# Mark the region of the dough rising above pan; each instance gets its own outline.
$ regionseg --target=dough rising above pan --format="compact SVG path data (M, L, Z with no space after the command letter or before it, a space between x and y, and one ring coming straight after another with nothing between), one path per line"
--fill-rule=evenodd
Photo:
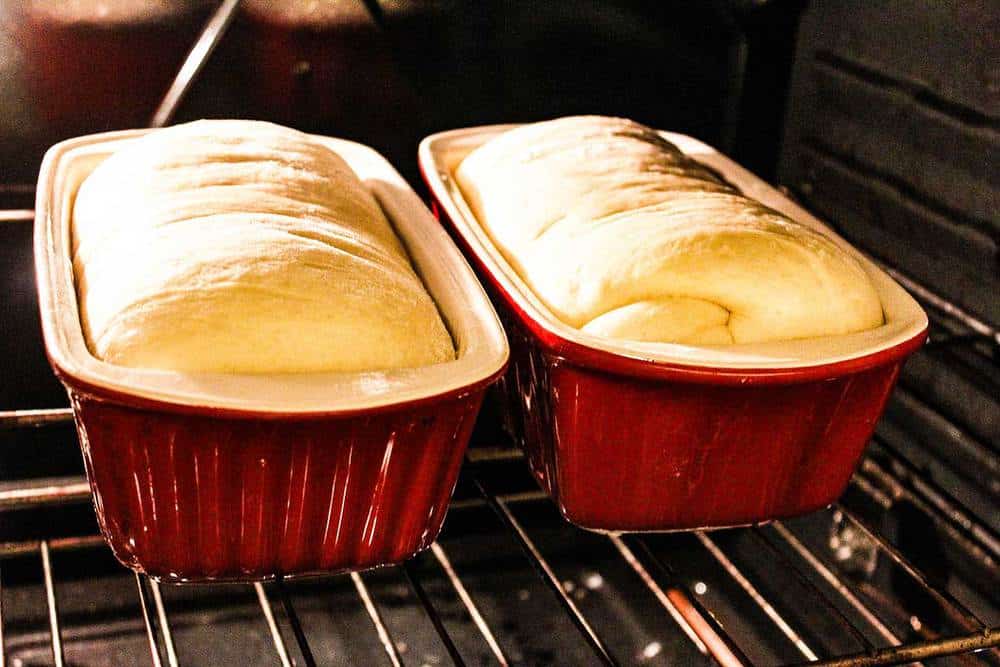
M502 134L471 152L456 169L456 179L474 214L507 259L534 292L561 321L587 332L620 339L700 345L766 342L845 334L874 328L884 323L881 303L874 286L858 261L824 236L743 195L646 126L624 119L583 115L527 125Z
M81 185L73 208L72 249L81 320L90 351L104 361L125 366L193 372L268 373L341 371L348 372L422 366L452 360L456 351L434 302L413 269L404 248L370 192L339 155L300 132L263 122L210 120L175 126L137 139L99 165Z

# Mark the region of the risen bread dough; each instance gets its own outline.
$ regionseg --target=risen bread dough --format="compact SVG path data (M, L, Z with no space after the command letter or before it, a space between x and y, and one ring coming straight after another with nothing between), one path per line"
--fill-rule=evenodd
M474 150L458 167L455 177L475 215L526 283L557 317L572 326L594 334L623 339L698 344L750 343L843 334L878 327L884 320L879 296L860 264L824 236L744 196L647 127L622 119L590 116L566 118L525 126L505 133Z
M73 257L82 326L92 353L105 361L125 366L188 371L252 373L355 371L421 366L454 359L454 347L432 299L413 270L403 248L376 201L346 163L332 151L296 131L266 123L247 121L201 121L154 132L128 145L99 165L81 185L75 202L72 229Z

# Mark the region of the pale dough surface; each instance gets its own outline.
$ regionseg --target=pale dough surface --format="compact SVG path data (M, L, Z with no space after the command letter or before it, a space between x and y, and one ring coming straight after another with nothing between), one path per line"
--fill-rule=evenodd
M212 120L186 124L151 133L115 153L95 169L82 184L75 201L72 230L73 259L82 326L92 354L108 362L125 366L197 372L264 373L374 370L428 365L454 359L454 347L435 305L412 267L404 249L371 193L337 154L296 131L263 122Z
M824 236L744 196L647 127L624 119L583 115L528 125L505 133L474 150L459 165L455 177L474 214L524 281L559 319L588 333L631 340L700 344L754 343L843 334L874 328L884 323L881 302L871 281L858 262Z

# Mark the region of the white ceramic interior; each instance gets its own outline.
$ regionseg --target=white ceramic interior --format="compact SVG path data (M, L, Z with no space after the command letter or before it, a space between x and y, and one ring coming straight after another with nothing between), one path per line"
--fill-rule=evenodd
M136 130L92 135L64 141L48 150L41 169L36 206L35 257L44 339L50 359L67 374L89 384L130 395L177 404L258 413L287 414L354 412L446 394L487 378L502 368L508 357L507 342L495 311L462 254L399 173L378 152L358 143L324 137L314 137L342 156L376 197L406 247L416 269L436 303L457 347L456 361L416 368L356 373L247 374L189 373L130 368L106 363L94 357L87 348L80 323L70 252L70 223L73 200L82 181L105 157L149 130Z
M631 358L682 365L722 368L793 368L823 365L865 356L897 345L917 335L927 327L927 316L917 302L881 269L817 219L780 192L712 147L686 135L664 132L660 133L688 155L716 170L745 194L824 234L856 258L871 278L882 301L886 324L875 329L844 335L764 343L703 346L629 341L591 335L570 326L555 317L506 260L470 209L453 177L454 170L468 153L491 138L519 125L494 125L453 130L435 134L424 139L419 148L420 165L432 191L447 214L476 253L489 264L495 278L526 313L551 333L577 343Z

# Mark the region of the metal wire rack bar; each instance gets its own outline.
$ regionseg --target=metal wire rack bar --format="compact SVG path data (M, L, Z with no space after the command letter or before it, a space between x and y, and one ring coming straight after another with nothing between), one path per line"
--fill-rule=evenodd
M52 408L48 409L14 410L0 411L0 430L18 429L30 427L39 427L60 424L73 423L73 414L71 408Z
M973 331L992 340L996 344L1000 345L1000 331L918 282L897 269L880 261L879 262L880 267L905 288L919 299L945 315L960 322Z
M631 550L618 535L608 535L609 539L621 555L651 591L670 616L703 654L709 654L709 642L717 637L707 637L703 639L697 628L699 624L682 613L679 607L653 578Z
M146 588L143 578L140 574L135 573L135 578L140 605L149 645L152 663L154 667L162 667L162 658L156 629L154 621L155 615L155 611L151 609L151 602L149 593ZM170 664L173 667L176 663L176 661Z
M816 654L790 625L714 542L703 531L699 531L694 534L699 541L731 577L750 597L753 601L807 660L814 661L819 658Z
M69 537L53 538L46 540L50 551L57 551L83 549L102 546L106 543L100 535L86 535ZM37 553L41 544L41 540L24 540L26 541L4 542L0 543L0 559Z
M826 579L856 609L893 645L892 649L874 650L829 661L809 664L865 665L891 664L1000 645L1000 629L980 628L971 634L915 644L899 645L899 641L859 599L827 568L781 523L775 523L775 530ZM50 551L87 548L104 544L99 538L89 536L85 538L63 538L59 540L25 543L42 554L43 568L46 572L46 588L52 636L53 656L62 656L62 646L50 556ZM137 577L138 588L151 649L154 664L163 665L162 656L166 652L168 665L176 665L176 654L172 639L165 639L162 647L160 637L169 637L169 625L162 604L156 605L156 595L147 593L142 580ZM751 664L745 655L732 643L732 639L718 626L710 612L695 608L695 613L681 613L693 631L702 623L701 632L694 632L702 642L711 642L709 652L720 664ZM434 605L408 565L402 568L455 663L459 665L464 664ZM262 584L255 584L258 598L282 664L293 664L276 619L272 605ZM401 661L393 640L378 616L382 631L379 636L393 664ZM714 547L730 565L727 572L736 579L740 577L749 585L753 586L713 542ZM554 581L558 581L536 546L533 551L526 549L533 562L536 553ZM307 666L311 657L304 636L298 639ZM292 603L283 597L286 612L294 628ZM653 591L661 590L651 575L644 583ZM374 604L362 581L361 589L365 594L360 597L374 608ZM644 543L633 537L641 547L646 556L655 558ZM656 558L654 567L663 568L663 564ZM800 648L806 660L814 660ZM782 627L776 617L772 619L778 628ZM16 554L27 553L24 549L17 549ZM636 554L626 545L627 550L635 558ZM517 530L509 526L512 533L517 537ZM497 503L504 507L505 501L498 499ZM148 581L151 591L155 582ZM157 624L161 630L159 634L155 632ZM761 597L758 602L769 603ZM894 649L908 649L905 653ZM360 580L360 574L351 576ZM12 552L2 552L7 556Z
M360 574L351 572L350 577L363 604L376 630L377 635L393 667L402 667L402 658L382 618L380 613L371 596Z
M262 583L256 582L254 588L261 608L267 624L276 650L280 661L283 667L294 667L290 659L287 647L276 620L271 603Z
M890 510L894 506L894 501L892 497L872 482L871 482L863 475L854 474L849 483L850 488L854 488L859 490L875 505L886 511Z
M819 586L814 583L800 567L798 563L787 555L758 527L753 527L750 532L754 537L766 550L780 561L806 589L810 590L824 605L832 614L839 624L844 628L867 650L872 650L874 646L861 630L847 618L845 614L827 597Z
M155 610L162 634L167 655L169 667L178 667L178 662L175 646L159 584L157 581L150 579L149 583L152 594Z
M899 646L902 642L883 622L878 616L874 613L859 599L845 582L815 554L810 550L780 521L775 521L771 525L781 538L827 582L833 589L837 591L852 608L892 646Z
M948 611L955 621L970 631L979 631L986 628L986 624L947 591L936 588L919 569L914 566L893 544L875 530L861 517L839 502L834 505L871 539L900 567L926 591L944 609Z
M876 437L875 441L887 456L888 461L893 470L888 470L869 456L862 462L862 471L891 489L894 495L905 498L915 504L945 530L966 547L994 563L994 557L1000 553L1000 537L988 526L976 521L968 510L945 490L920 474L918 469L891 445L882 438Z
M226 32L234 17L240 0L224 0L206 24L187 56L150 122L150 127L163 127L171 122L180 104L214 50Z
M34 210L30 209L15 209L13 210L6 210L0 211L0 222L13 222L30 221L34 219Z
M63 504L69 502L84 502L89 500L90 492L89 484L84 476L70 476L57 478L47 478L14 482L0 482L0 511L5 510Z
M409 563L405 563L401 566L408 581L427 613L431 621L456 667L465 667L465 662L444 625L443 620L414 572L412 567Z
M967 630L968 635L904 644L826 563L781 522L773 523L774 532L892 647L875 650L865 643L867 651L809 664L850 665L894 664L1000 646L1000 628L986 628L979 618L946 592L938 589L887 540L851 510L840 504L837 508L848 517ZM894 497L906 497L966 546L996 547L996 534L967 513L949 494L927 478L889 443L879 438L878 444L888 455L888 468L868 457L852 483L891 504ZM699 650L706 650L722 665L751 663L716 620L640 538L611 538L618 551ZM453 502L453 509L485 504L493 508L512 535L516 538L545 583L550 587L599 658L609 665L617 662L560 584L548 562L509 509L509 504L546 498L540 490L494 495L477 478L473 481L483 499L465 499ZM100 536L78 536L0 543L0 558L37 553L41 555L54 663L59 667L65 662L50 552L91 548L104 544ZM0 485L0 511L89 501L89 486L81 476ZM158 583L137 576L137 586L154 665L177 665L177 657ZM710 538L699 532L698 540L759 605L767 605L775 615L767 614L810 661L817 656ZM497 661L504 666L508 659L439 544L432 551ZM979 334L1000 340L998 331L887 266L890 273L925 302ZM0 431L36 428L72 423L72 411L66 407L53 409L0 411ZM409 564L402 569L456 665L464 664L439 614ZM282 665L293 664L265 588L256 584L257 595ZM277 584L285 613L307 666L314 662L291 601L281 582ZM475 464L522 459L520 451L505 447L472 449L468 459ZM380 638L392 664L402 664L394 641L379 616ZM0 667L7 664L2 599L0 592ZM32 213L26 210L0 211L0 220L29 221ZM757 531L769 548L779 551L764 532ZM665 591L654 574L670 582ZM796 576L804 582L806 573L796 568ZM379 614L365 588L368 604ZM828 606L834 603L824 595L820 596ZM888 497L878 487L891 491Z
M482 496L516 538L543 579L554 593L598 658L606 664L617 667L618 663L578 607L566 593L551 567L504 501L488 491L481 481L474 477L473 483Z
M49 620L53 658L55 667L63 667L65 659L63 649L58 611L49 546L47 541L43 540L40 544L40 551Z
M477 606L454 569L443 547L436 542L431 545L432 553L448 577L459 598L496 659L498 664L502 667L507 667L509 661L490 628L482 616Z
M868 653L860 653L835 659L808 663L812 667L865 667L881 665L899 664L976 651L985 649L998 645L997 629L985 629L977 634L914 643L903 646L879 650Z
M730 656L739 664L748 665L752 663L718 621L713 613L702 605L688 587L682 584L679 577L668 564L654 554L646 542L635 536L621 536L622 541L632 546L632 552L651 574L657 575L671 589L677 590L682 596L673 598L674 603L696 630L702 623L706 626L704 633L699 635L703 640L718 663L725 665L731 662ZM719 637L722 646L714 646L713 637ZM684 602L690 603L691 611L685 611Z
M288 621L306 667L316 667L316 662L297 613L292 602L289 594L282 577L277 577L272 584L275 589L278 593L286 617Z

